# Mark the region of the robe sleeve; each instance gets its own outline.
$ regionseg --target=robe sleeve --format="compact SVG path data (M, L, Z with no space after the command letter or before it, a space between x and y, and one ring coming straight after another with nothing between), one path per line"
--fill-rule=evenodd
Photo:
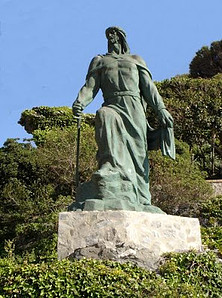
M162 109L166 109L163 100L158 91L155 85L152 80L152 78L144 61L140 57L140 63L138 66L140 81L140 86L141 94L146 103L153 108L153 109L157 114ZM167 156L175 160L175 147L174 134L173 127L161 127L154 131L151 127L148 133L148 147L150 150L157 149L161 149L162 155Z
M143 67L143 68L139 66L138 68L139 70L140 83L139 81L140 86L141 94L146 103L153 108L156 113L158 114L158 111L166 108L162 99L155 85L152 80L150 75L147 69Z

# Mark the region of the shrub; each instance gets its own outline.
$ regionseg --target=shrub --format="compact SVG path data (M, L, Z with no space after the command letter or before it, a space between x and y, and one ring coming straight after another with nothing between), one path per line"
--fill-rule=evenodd
M190 253L176 254L169 254L166 258L166 262L159 268L161 276L165 279L166 283L169 287L174 289L173 296L171 297L220 297L222 289L222 281L221 277L222 271L222 265L216 257L212 252L198 254L194 252L188 252Z
M222 196L219 196L210 200L209 200L203 204L200 210L200 220L203 226L201 229L202 230L202 234L203 244L207 246L209 248L214 250L218 250L219 254L222 255Z
M189 144L191 150L195 161L199 163L199 166L211 176L215 174L219 175L222 167L222 136L221 132L222 128L222 75L219 74L211 79L204 79L200 78L196 79L192 79L187 76L179 76L157 83L159 91L165 100L166 105L174 119L174 128L176 138ZM209 157L211 153L213 155L213 159ZM154 117L150 114L151 119Z
M205 180L204 173L201 173L199 169L195 164L191 162L191 157L189 151L189 146L185 143L176 141L176 148L177 154L175 162L168 158L162 156L160 152L152 152L150 155L150 164L151 168L150 172L151 184L152 204L156 205L168 213L187 216L197 216L200 203L208 199L212 193L212 188Z
M222 270L222 266L218 261L213 253L199 254L193 252L183 254L171 254L166 257L166 261L159 269L159 273L150 272L131 264L122 264L110 261L94 260L89 260L85 259L72 262L68 260L34 263L27 262L26 260L19 262L12 258L0 259L0 292L3 297L204 297L208 296L213 297L219 297L222 289L222 283L221 278Z

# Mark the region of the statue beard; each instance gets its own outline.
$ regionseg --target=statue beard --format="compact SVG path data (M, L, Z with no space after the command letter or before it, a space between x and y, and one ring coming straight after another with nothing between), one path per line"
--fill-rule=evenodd
M122 48L120 43L119 40L116 39L114 42L109 40L108 43L108 52L110 53L114 51L115 52L121 54L122 52L121 48Z

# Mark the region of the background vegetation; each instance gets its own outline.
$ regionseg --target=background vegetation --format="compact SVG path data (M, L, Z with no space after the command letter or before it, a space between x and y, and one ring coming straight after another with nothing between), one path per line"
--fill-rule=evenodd
M150 272L130 264L122 264L110 261L88 260L83 260L71 262L67 260L59 261L37 262L26 261L20 262L12 258L0 259L0 291L3 297L221 297L222 282L221 278L222 264L218 262L214 254L210 253L198 254L191 252L189 253L168 255L164 264L159 267L159 272Z
M190 65L190 73L191 77L195 78L198 77L206 78L210 78L214 76L218 73L222 73L222 40L218 41L216 41L212 42L210 47L206 46L204 46L199 50L197 51L195 56L191 62Z
M165 80L157 84L161 94L166 100L167 106L174 118L175 122L175 137L185 142L190 146L190 152L194 160L199 166L201 170L206 171L209 177L222 177L222 166L221 162L222 158L222 74L219 74L210 79L197 78L193 79L185 75L175 77L170 80Z

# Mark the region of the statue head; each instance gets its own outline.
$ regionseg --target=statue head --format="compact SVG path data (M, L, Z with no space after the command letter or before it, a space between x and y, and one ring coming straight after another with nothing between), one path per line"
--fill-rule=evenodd
M124 30L119 27L113 26L106 29L105 33L108 40L108 52L110 52L112 48L116 45L120 45L121 47L121 54L129 54L130 52L130 50L126 40L126 34Z

